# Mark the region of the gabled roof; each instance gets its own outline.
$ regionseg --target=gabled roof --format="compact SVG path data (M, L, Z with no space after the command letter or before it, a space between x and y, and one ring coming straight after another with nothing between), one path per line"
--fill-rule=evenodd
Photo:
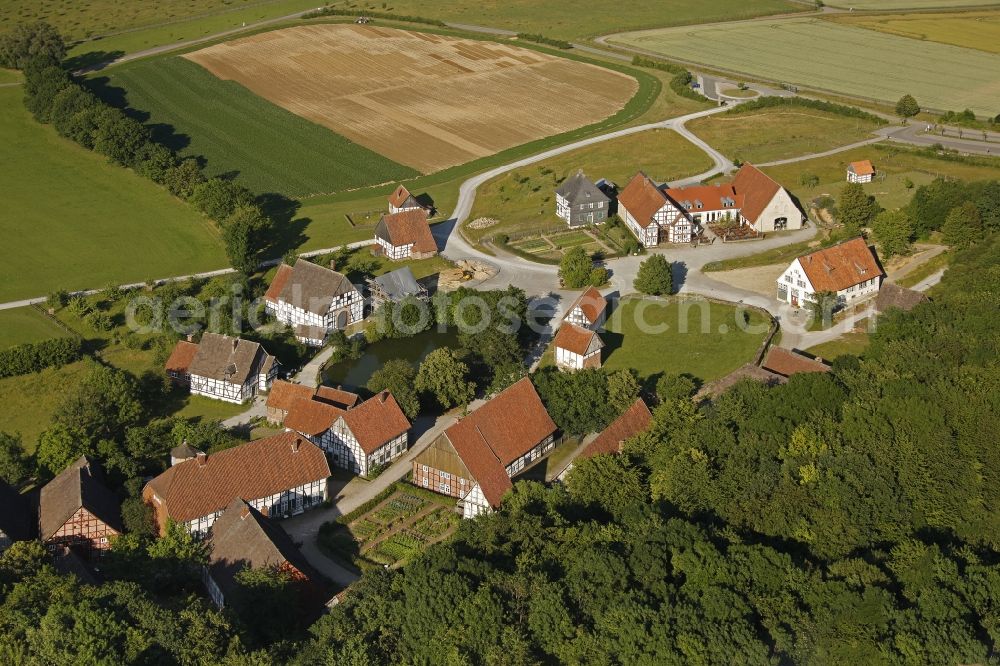
M341 273L318 265L300 257L286 277L282 277L280 269L275 281L280 278L285 281L276 296L277 301L284 302L318 315L327 315L333 301L339 296L357 291L353 284Z
M288 411L291 407L293 403L300 399L310 399L315 393L315 389L311 387L282 380L275 380L272 384L266 403L267 407L284 411Z
M324 402L310 398L302 398L295 400L289 408L283 423L285 427L296 431L310 437L317 436L328 430L341 415L345 413L342 409Z
M361 404L340 415L364 452L370 455L383 445L409 430L411 424L390 392L383 391Z
M312 482L324 480L331 474L324 452L297 433L286 432L275 436L250 442L197 459L188 460L172 467L150 481L147 485L162 501L167 516L179 522L185 522L220 511L236 498L255 500Z
M782 188L778 183L751 164L744 164L737 173L732 183L735 193L743 198L741 213L743 217L752 222L756 222L767 206Z
M395 247L413 244L413 252L437 252L437 246L430 229L427 219L427 212L423 209L413 209L391 214L383 215L375 227L375 236L384 240Z
M848 170L853 173L860 176L869 175L874 175L875 170L870 160L860 160L862 161L851 162L848 167Z
M322 401L345 410L349 409L357 405L360 401L360 396L354 393L338 388L323 386L319 386L313 399Z
M930 301L924 293L903 287L891 282L886 282L881 285L878 295L876 299L875 308L878 313L883 313L893 308L897 308L906 311L910 310L920 303Z
M210 548L209 569L212 578L227 598L237 585L234 579L237 573L246 568L284 567L290 565L307 578L316 579L315 572L281 526L263 515L241 498L235 498L213 524L207 542Z
M562 322L555 336L554 341L555 346L581 356L585 356L603 348L604 344L596 332L576 325L569 322Z
M652 414L643 400L639 398L623 413L594 439L579 455L580 459L587 458L600 454L620 453L622 443L627 440L648 429L652 419Z
M676 205L693 214L702 211L731 210L736 211L742 207L744 197L736 192L731 182L717 185L697 185L680 188L669 188L664 192Z
M870 279L882 276L883 272L876 260L873 252L861 236L799 257L798 260L814 291L819 292L826 291L837 292Z
M198 344L186 341L179 341L175 346L165 364L165 371L172 372L187 373L190 366L199 348Z
M100 469L83 455L42 488L39 501L39 516L40 538L45 541L58 531L79 509L84 508L117 532L122 532L122 527L119 501L113 492L104 485Z
M608 304L607 301L595 287L588 287L584 292L580 294L567 310L567 315L573 312L575 308L579 307L590 325L596 324L605 312Z
M277 303L279 297L292 274L292 267L287 264L282 262L279 266L275 275L265 294L265 300L272 303Z
M387 297L394 301L400 301L409 296L416 296L423 292L409 266L405 266L388 273L375 277L372 281L376 283Z
M484 405L450 427L444 433L483 491L491 506L498 506L503 495L512 485L505 467L527 453L556 430L556 426L545 409L529 377L525 377L503 391Z
M387 198L390 205L396 208L407 208L411 206L418 206L422 208L427 208L422 204L412 195L405 186L399 185L393 193Z
M188 368L190 374L242 385L246 382L260 357L265 365L274 359L257 342L211 333L204 333L198 345L197 352Z
M13 541L29 540L35 536L32 526L32 513L30 505L26 497L22 495L4 481L0 479L0 531Z
M586 177L581 169L571 176L566 179L556 190L556 194L566 199L571 205L580 203L599 202L607 202L611 200L592 182Z
M653 215L668 203L667 197L659 187L644 173L639 171L618 195L618 203L628 211L642 228L648 227L653 221Z
M763 369L780 375L784 377L789 377L795 374L809 372L830 372L830 366L820 361L795 351L777 347L771 347L762 365Z

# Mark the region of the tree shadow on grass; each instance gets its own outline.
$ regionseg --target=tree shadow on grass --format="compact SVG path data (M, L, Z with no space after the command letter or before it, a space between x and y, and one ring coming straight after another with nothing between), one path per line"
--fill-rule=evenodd
M101 70L107 64L126 54L120 50L107 51L103 50L94 50L65 59L63 62L64 67L71 71L76 71L83 70L84 72L97 71Z
M84 87L105 103L120 110L128 117L140 122L149 130L152 141L162 145L175 152L180 152L191 144L191 136L178 132L174 126L168 123L149 123L152 113L131 107L129 103L127 90L111 83L111 79L106 76L84 78L81 82ZM205 162L204 157L199 157L199 162L204 168Z
M263 240L261 251L263 257L268 258L282 257L290 251L302 246L308 239L304 232L312 219L305 217L295 218L302 202L277 193L267 193L257 197L256 202L265 214L272 222L271 226Z

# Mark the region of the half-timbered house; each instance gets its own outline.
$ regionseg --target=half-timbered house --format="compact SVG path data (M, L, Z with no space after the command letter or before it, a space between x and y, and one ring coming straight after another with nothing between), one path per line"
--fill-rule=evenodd
M479 408L447 429L414 459L412 474L414 484L458 499L464 517L470 518L498 507L504 494L512 487L512 480L555 449L555 427L529 378L525 377L503 391Z
M15 542L33 539L35 531L32 527L32 513L27 498L4 481L0 479L0 554Z
M189 369L192 362L198 351L198 344L188 341L179 341L175 346L165 364L165 369L166 373L175 383L186 386L190 384L190 376Z
M862 161L851 162L847 168L847 182L854 183L866 183L871 182L875 175L875 169L870 160L860 160Z
M104 485L102 472L99 467L84 456L75 461L42 488L39 498L39 538L53 551L69 546L85 557L101 555L111 547L111 540L123 532L119 502L114 493Z
M299 324L294 327L294 334L297 341L307 346L316 347L322 347L328 335L328 331L325 327L312 325Z
M349 325L362 320L364 315L364 301L361 292L341 273L318 265L300 257L292 268L282 263L265 295L265 309L279 321L293 327L301 325L321 328L325 330L344 329Z
M203 567L203 581L210 597L217 608L223 608L239 587L236 577L241 570L267 568L287 574L300 603L317 605L317 601L321 602L317 575L282 527L241 498L235 498L212 525L207 542L210 554L208 564Z
M601 368L601 354L604 344L596 331L578 326L565 320L558 329L553 342L557 367L564 370L577 370L585 368Z
M197 457L197 455L204 452L190 445L185 441L180 445L173 447L170 451L170 462L171 466Z
M578 326L596 331L603 325L606 318L608 302L595 287L587 287L567 309L563 319L568 322Z
M661 243L661 228L668 226L669 222L675 219L677 211L667 198L662 189L643 172L638 172L618 195L618 213L628 228L644 247L653 247Z
M414 196L409 191L405 186L399 185L388 198L389 212L391 214L413 210L424 210L428 215L432 212L431 207L422 203Z
M382 216L375 228L374 233L375 240L384 255L391 260L418 259L430 257L436 254L438 249L430 229L426 211L419 209L414 209Z
M144 501L152 507L161 531L165 529L169 519L181 524L194 534L204 535L229 504L236 498L245 499L254 508L271 517L294 515L322 504L328 497L329 464L322 450L297 433L289 431L272 437L253 441L212 454L199 453L196 457L173 466L148 482L143 490Z
M223 335L204 333L198 345L184 341L179 342L170 359L189 355L193 344L195 348L190 361L182 371L177 363L172 367L178 375L178 380L188 385L191 393L235 403L242 403L253 398L260 391L267 391L278 372L278 365L275 358L267 353L259 343ZM167 361L167 371L171 372L171 361Z
M578 170L575 174L567 178L556 190L556 215L565 221L569 227L578 227L602 223L607 220L610 203L610 198L585 176L582 170Z
M816 300L815 293L828 292L835 294L839 305L851 304L878 295L884 273L873 251L860 236L796 258L777 280L777 299L797 307Z
M360 400L358 395L338 388L321 386L315 388L282 380L275 380L267 399L266 406L267 419L271 422L279 425L283 424L291 406L298 400L302 399L318 401L338 408L344 411L357 405Z

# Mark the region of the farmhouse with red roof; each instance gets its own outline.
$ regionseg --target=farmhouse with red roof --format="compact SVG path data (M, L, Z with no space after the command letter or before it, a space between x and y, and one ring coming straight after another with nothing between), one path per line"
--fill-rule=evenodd
M847 181L851 183L866 183L871 182L875 174L875 170L870 160L863 160L850 163L847 168Z
M840 304L849 304L877 295L884 273L873 251L860 236L796 258L777 280L777 299L797 307L815 301L816 292L834 292Z

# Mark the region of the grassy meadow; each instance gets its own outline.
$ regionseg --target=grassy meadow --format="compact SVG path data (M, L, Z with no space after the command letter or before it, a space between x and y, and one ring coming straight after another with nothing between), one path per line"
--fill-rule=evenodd
M833 16L829 19L845 25L859 27L908 38L948 44L1000 54L1000 10L956 13L923 13L883 15L846 14Z
M497 218L500 223L482 230L465 227L465 234L474 240L498 233L519 233L534 230L551 222L551 228L564 227L564 223L555 216L554 190L566 178L581 168L591 180L606 179L623 187L637 171L643 170L658 181L671 181L709 170L713 163L702 151L672 130L659 129L641 132L578 149L522 169L509 172L486 183L479 188L469 222L481 217Z
M0 233L5 240L5 260L0 267L0 302L42 296L57 289L99 288L111 282L131 282L216 269L228 264L216 228L192 208L158 186L125 169L108 164L104 158L58 136L52 127L40 125L23 108L20 87L0 88L0 143L4 148L4 159L0 161L0 181L4 187L4 215L0 216Z
M633 32L614 36L612 43L744 74L842 94L859 96L894 103L904 94L913 94L924 108L941 110L969 108L981 115L995 115L998 90L995 72L1000 71L1000 55L944 44L916 40L813 18L791 18ZM862 52L866 57L853 57Z
M840 8L852 8L856 10L866 10L889 11L908 9L922 10L931 9L943 9L973 7L995 5L997 0L833 0L825 4Z
M861 118L853 118L811 109L794 107L784 108L766 108L751 113L722 114L696 119L687 124L687 128L731 159L754 163L769 162L829 150L836 147L870 138L871 131L878 127L874 122Z
M65 337L67 333L42 313L33 307L23 307L14 309L0 310L0 349L4 349L15 345L59 337Z
M180 153L205 158L207 174L236 174L238 181L258 193L275 192L294 197L351 189L416 176L417 172L353 143L334 133L266 101L235 82L220 80L198 65L178 57L134 62L96 75L91 83L111 103L124 103L152 128L155 139Z
M755 310L746 310L749 327L736 320L741 315L734 307L705 300L679 301L672 299L641 298L633 297L622 300L609 319L602 337L605 342L604 367L610 370L634 367L643 379L654 379L661 374L689 374L704 382L718 379L753 359L769 328L767 319ZM663 332L652 332L656 327L664 328ZM649 326L639 327L642 320Z

